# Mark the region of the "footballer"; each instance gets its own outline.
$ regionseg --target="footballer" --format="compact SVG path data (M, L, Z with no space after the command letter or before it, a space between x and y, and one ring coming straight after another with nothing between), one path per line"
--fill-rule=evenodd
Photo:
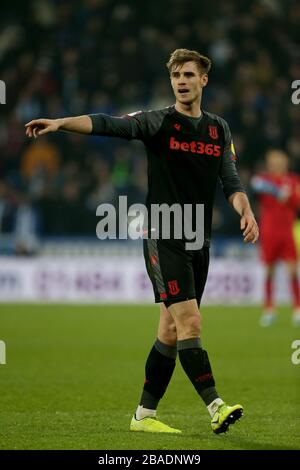
M155 302L160 303L160 315L157 337L146 361L144 386L139 403L131 421L130 430L137 432L180 433L181 431L170 426L157 419L156 411L160 400L164 396L174 370L177 356L188 378L206 406L211 419L211 427L214 433L226 432L229 426L242 417L243 409L241 404L227 405L221 398L216 387L209 356L202 343L201 317L199 308L208 273L212 215L213 204L217 181L221 181L225 197L240 217L240 226L245 242L255 243L259 235L258 227L247 197L236 170L236 157L229 127L224 119L203 109L201 103L203 90L207 86L211 60L198 52L185 49L177 49L171 54L167 67L176 103L162 109L138 112L120 117L97 114L57 119L36 119L26 124L26 132L28 137L38 137L54 131L67 131L90 135L98 135L141 140L145 145L148 162L148 193L146 203L148 209L154 204L181 205L190 204L195 208L197 204L204 204L204 242L201 249L186 250L184 235L182 239L168 238L147 238L143 239L146 268L153 287Z

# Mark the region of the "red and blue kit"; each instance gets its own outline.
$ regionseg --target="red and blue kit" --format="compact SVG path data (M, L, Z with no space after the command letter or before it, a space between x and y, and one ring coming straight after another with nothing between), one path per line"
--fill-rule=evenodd
M264 262L269 264L280 260L289 261L295 261L297 258L297 253L295 241L293 235L293 227L297 217L297 213L300 208L300 180L297 174L291 173L280 176L271 175L267 173L262 173L254 178L253 188L258 194L260 205L260 229L261 255Z

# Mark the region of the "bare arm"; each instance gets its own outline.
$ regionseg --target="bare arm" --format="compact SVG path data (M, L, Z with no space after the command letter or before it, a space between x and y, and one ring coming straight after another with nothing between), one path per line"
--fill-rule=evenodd
M62 131L66 131L78 133L83 134L90 134L92 131L92 122L91 118L87 115L82 115L82 116L57 119L37 119L31 121L25 125L26 131L26 136L38 138L37 137L51 132Z
M259 230L247 196L244 192L235 192L230 196L228 200L237 213L241 216L240 227L243 232L244 242L250 242L254 243L258 240L259 236Z

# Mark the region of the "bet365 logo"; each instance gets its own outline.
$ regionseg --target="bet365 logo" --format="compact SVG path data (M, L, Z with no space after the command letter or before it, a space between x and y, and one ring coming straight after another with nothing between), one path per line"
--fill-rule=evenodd
M6 345L4 341L0 340L0 365L5 365L6 363Z
M300 340L294 340L291 346L293 350L294 348L295 350L291 356L291 360L294 365L299 365L300 363Z
M5 81L0 80L0 104L6 104L6 86L4 82Z

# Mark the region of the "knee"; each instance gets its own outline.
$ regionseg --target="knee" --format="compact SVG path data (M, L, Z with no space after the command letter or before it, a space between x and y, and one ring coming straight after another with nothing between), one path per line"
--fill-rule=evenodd
M201 326L200 315L198 314L194 314L196 315L192 315L188 324L187 327L190 333L190 337L196 337L200 336L201 330Z
M176 338L177 336L177 332L175 322L173 322L169 324L167 328L167 334L172 338Z
M160 327L158 335L160 340L164 343L169 345L172 346L176 345L177 341L177 331L175 322L169 322L166 324L164 324L164 328Z
M189 314L184 316L182 319L180 326L180 336L184 335L183 339L195 337L199 337L201 333L201 321L200 314L198 313L192 313L194 314Z

